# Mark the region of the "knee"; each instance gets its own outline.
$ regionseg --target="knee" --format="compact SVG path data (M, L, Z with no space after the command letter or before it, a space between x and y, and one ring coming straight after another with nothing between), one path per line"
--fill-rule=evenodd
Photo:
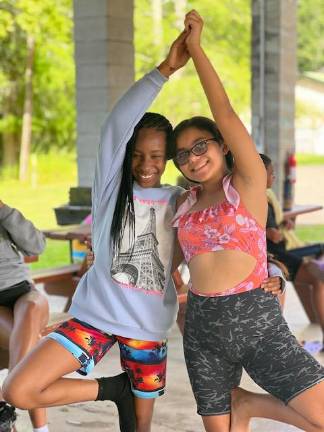
M32 403L31 395L28 395L28 393L23 385L19 385L9 378L6 378L3 384L2 391L3 397L6 402L12 405L17 408L24 410L29 410L36 407Z

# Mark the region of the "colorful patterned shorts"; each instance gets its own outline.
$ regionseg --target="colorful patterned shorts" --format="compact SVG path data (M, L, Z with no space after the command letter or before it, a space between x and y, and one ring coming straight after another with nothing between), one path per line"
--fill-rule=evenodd
M50 333L47 337L55 340L67 349L80 363L81 367L77 372L86 376L117 341L119 345L121 362L122 369L128 373L131 383L134 395L141 398L155 398L164 394L166 375L167 347L167 341L144 341L132 339L105 333L83 322L76 319L70 319L59 326L54 332Z

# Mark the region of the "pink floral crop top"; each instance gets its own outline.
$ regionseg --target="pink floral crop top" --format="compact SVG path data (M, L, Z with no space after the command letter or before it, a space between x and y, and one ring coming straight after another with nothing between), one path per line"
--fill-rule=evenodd
M226 175L223 180L223 185L226 198L222 202L199 211L188 212L197 201L197 196L200 186L194 187L190 190L187 198L179 208L173 219L173 226L178 228L178 238L187 264L196 255L219 250L238 250L247 253L256 259L256 264L250 275L236 286L225 291L209 294L209 296L223 296L251 290L259 287L264 279L268 277L267 268L266 240L265 231L248 211L241 201L238 193L231 184L231 175Z

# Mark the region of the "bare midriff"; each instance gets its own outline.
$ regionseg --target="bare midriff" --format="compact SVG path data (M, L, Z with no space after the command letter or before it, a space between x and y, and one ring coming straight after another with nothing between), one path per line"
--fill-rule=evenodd
M191 286L194 292L208 295L225 291L239 284L251 274L255 267L257 260L253 257L244 252L236 250L222 250L224 251L207 252L194 256L188 264L191 277Z

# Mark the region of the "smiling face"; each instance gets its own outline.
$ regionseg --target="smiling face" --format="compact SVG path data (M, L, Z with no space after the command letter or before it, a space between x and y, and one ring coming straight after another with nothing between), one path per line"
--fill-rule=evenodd
M160 186L161 177L165 169L166 163L166 136L165 132L150 128L141 128L138 133L132 158L132 173L135 180L142 188L151 188Z
M223 176L226 170L226 164L224 156L224 145L214 141L208 141L207 151L198 157L191 152L187 163L180 166L180 169L186 177L193 181L203 183ZM213 136L210 132L193 127L190 127L181 132L177 139L177 152L185 150L191 150L196 143L200 141L213 138Z

